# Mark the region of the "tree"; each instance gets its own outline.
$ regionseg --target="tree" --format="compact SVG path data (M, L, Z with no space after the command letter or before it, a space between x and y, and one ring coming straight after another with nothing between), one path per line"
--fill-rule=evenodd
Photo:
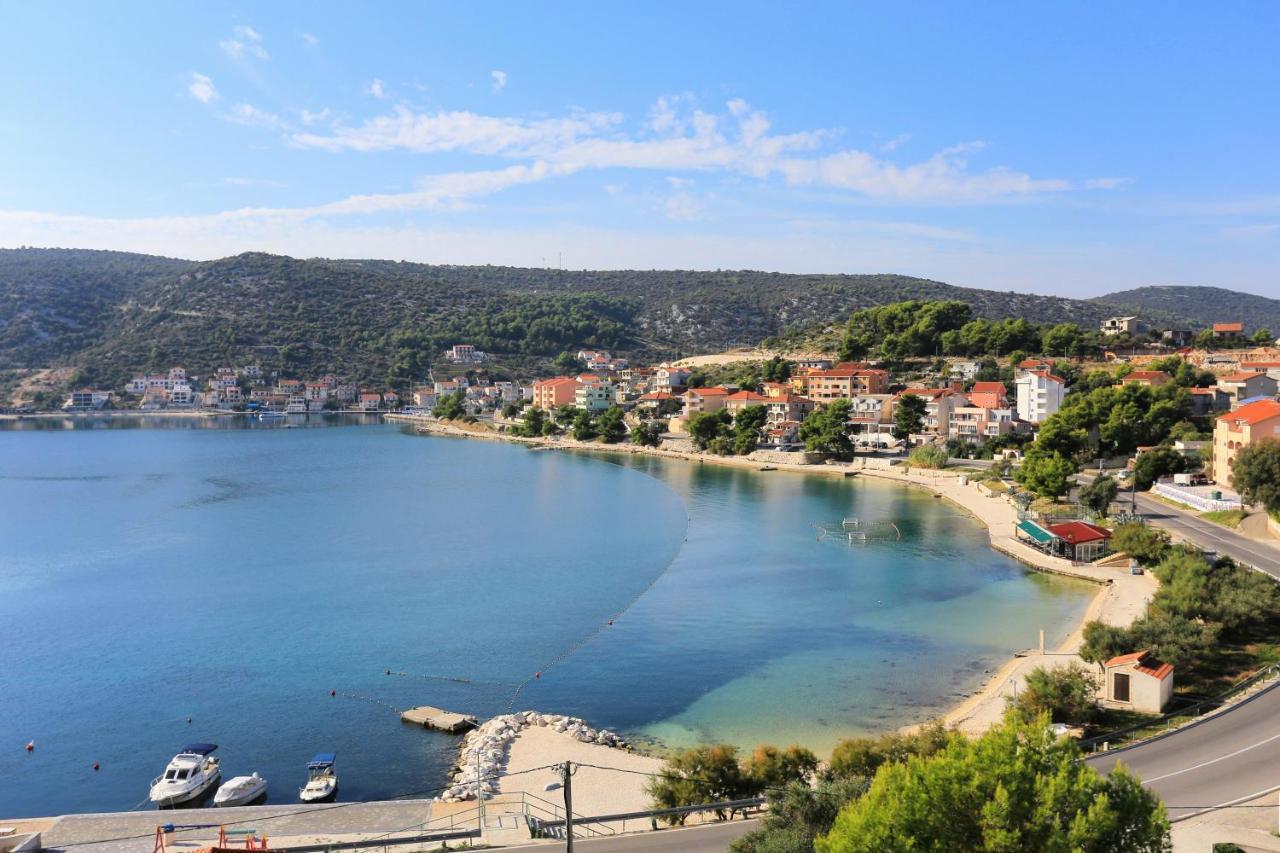
M722 409L715 412L701 412L690 415L685 426L695 446L701 450L708 450L716 439L723 437L732 416L727 409Z
M1273 514L1280 511L1280 440L1270 438L1253 443L1238 453L1231 477L1231 485L1248 503L1261 505Z
M872 778L883 764L894 762L903 762L914 756L929 756L944 748L952 737L942 725L937 723L923 727L908 736L894 733L874 738L851 738L838 741L822 777L826 779Z
M1103 516L1107 515L1110 505L1117 497L1119 490L1119 485L1114 479L1106 475L1100 475L1079 491L1079 502L1096 515Z
M759 440L760 432L766 424L768 413L766 407L762 405L751 405L740 409L733 419L733 448L736 455L745 455L755 450Z
M1145 565L1152 565L1162 559L1169 548L1170 540L1169 534L1162 530L1148 525L1136 522L1128 522L1114 527L1110 541L1110 547L1115 551L1127 554Z
M575 440L580 441L589 441L599 435L594 418L590 412L583 410L579 410L575 416L572 423L572 435Z
M1274 337L1269 329L1264 327L1258 329L1251 338L1252 343L1258 346L1267 346L1273 343Z
M1186 456L1168 447L1156 447L1144 452L1137 458L1134 469L1135 484L1139 490L1149 489L1159 478L1186 471L1190 464Z
M947 850L984 851L1127 851L1131 853L1165 853L1170 849L1169 824L1160 800L1122 767L1105 777L1081 762L1082 752L1072 740L1052 735L1044 716L1032 722L1007 722L978 739L955 738L940 754L881 767L866 795L843 808L829 834L816 840L817 853Z
M604 443L613 444L621 442L626 438L627 430L624 420L624 411L618 406L614 405L605 410L597 419L596 426Z
M838 459L852 458L853 446L848 434L848 423L850 404L848 400L833 400L825 406L811 413L802 421L798 430L798 436L805 443L806 451L829 454Z
M927 410L927 401L919 395L907 393L899 397L894 408L893 418L894 422L892 433L894 438L905 441L913 434L917 434L921 431L925 414Z
M524 414L521 424L513 428L513 432L519 435L532 437L541 436L548 421L545 411L537 407L530 407Z
M639 425L632 430L632 443L641 446L656 447L660 445L664 431L664 427L660 422L650 421Z
M739 799L749 790L749 784L738 762L735 746L715 745L687 749L670 758L658 774L646 785L646 791L652 799L654 807L660 809ZM663 818L671 825L684 825L685 815L675 815Z
M769 745L759 745L743 768L750 789L757 794L780 788L790 783L807 781L815 772L819 763L815 754L808 749L795 745L782 749Z
M431 412L435 417L442 420L452 420L466 416L465 398L462 392L455 392L439 399Z
M1076 472L1076 465L1058 452L1046 453L1034 446L1028 453L1019 467L1015 476L1017 480L1029 489L1042 497L1056 498L1066 493L1070 487L1071 478Z
M575 375L585 370L585 364L572 353L568 351L562 351L557 355L553 361L556 370L565 375Z
M1064 323L1053 326L1045 332L1042 339L1042 350L1045 354L1057 356L1068 356L1077 354L1083 340L1083 333L1079 326L1073 323Z
M1048 715L1053 722L1079 726L1089 722L1097 715L1096 695L1099 684L1098 677L1073 661L1067 667L1055 669L1038 667L1028 674L1025 686L1010 703L1012 711L1023 720L1032 721L1042 715Z
M792 782L779 789L772 789L767 792L768 806L760 828L734 840L729 847L730 853L812 853L815 838L828 833L842 808L865 793L871 781L865 777L820 780L815 788L804 782Z
M1082 636L1083 642L1079 654L1084 660L1098 665L1101 669L1103 664L1114 657L1133 651L1127 630L1093 619L1084 626Z

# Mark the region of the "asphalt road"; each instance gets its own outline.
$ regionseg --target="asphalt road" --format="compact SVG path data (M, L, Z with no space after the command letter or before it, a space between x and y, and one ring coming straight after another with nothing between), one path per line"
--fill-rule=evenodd
M585 853L645 853L649 851L679 851L691 853L719 853L726 850L731 841L759 826L759 820L745 820L679 829L673 829L614 838L606 838L586 840L576 838L573 850ZM549 851L563 848L563 842L559 845L549 845L544 842L540 844L503 848L504 851Z
M1183 819L1207 811L1248 801L1280 788L1280 687L1269 689L1230 710L1165 736L1088 760L1090 765L1105 772L1121 760L1163 798L1171 819ZM1280 549L1254 540L1140 494L1137 499L1138 510L1152 522L1201 545L1280 578ZM1119 503L1128 506L1128 500L1123 496Z

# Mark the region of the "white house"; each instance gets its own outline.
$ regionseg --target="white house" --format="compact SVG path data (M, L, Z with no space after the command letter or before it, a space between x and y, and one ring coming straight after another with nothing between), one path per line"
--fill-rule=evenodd
M1036 424L1041 423L1059 411L1066 392L1066 381L1045 370L1030 370L1020 375L1015 381L1017 402L1016 407L1019 419Z
M1100 325L1101 332L1108 337L1122 334L1137 335L1146 331L1148 327L1135 316L1118 316L1105 319Z
M1171 699L1174 685L1173 666L1158 660L1147 650L1110 658L1104 665L1105 675L1104 695L1107 703L1145 713L1160 714Z
M593 382L581 384L575 389L574 404L577 408L593 413L608 410L615 402L615 390L613 384L606 382Z
M80 389L71 393L63 408L68 409L100 409L111 399L111 392L87 389Z
M683 388L692 373L686 368L663 365L655 370L653 387L654 391L672 392L673 388Z

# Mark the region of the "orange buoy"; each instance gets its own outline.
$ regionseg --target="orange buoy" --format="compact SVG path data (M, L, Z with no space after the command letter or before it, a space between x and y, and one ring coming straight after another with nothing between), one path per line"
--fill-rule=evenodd
M35 744L33 740L26 743L25 749L27 753L33 752L35 748Z

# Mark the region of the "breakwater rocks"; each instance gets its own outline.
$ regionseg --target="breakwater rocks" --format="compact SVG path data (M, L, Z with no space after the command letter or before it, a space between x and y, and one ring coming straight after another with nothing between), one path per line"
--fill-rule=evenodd
M534 727L544 727L563 734L583 743L628 750L629 746L623 738L610 731L593 729L580 719L563 715L544 714L533 711L525 711L491 718L467 734L462 742L457 766L452 775L450 787L436 799L445 802L457 802L476 799L477 788L487 797L498 793L499 776L505 769L512 744L523 730Z

